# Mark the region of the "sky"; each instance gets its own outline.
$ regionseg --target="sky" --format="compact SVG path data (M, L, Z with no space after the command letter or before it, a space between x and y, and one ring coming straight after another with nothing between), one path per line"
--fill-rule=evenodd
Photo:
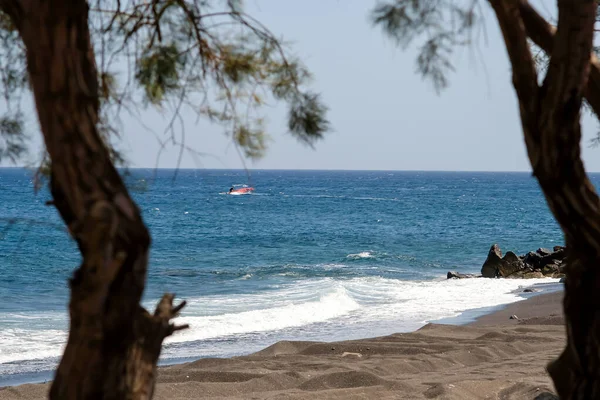
M286 133L285 108L279 106L266 110L268 132L272 138L267 154L259 161L244 160L247 167L261 169L321 169L473 171L530 171L521 129L516 98L511 82L511 70L496 20L485 1L485 33L474 46L461 50L454 55L455 73L450 74L450 87L438 95L430 84L415 73L415 49L402 50L370 23L369 14L376 2L369 0L314 0L292 1L270 0L247 0L247 11L279 36L293 43L293 50L314 74L312 89L321 93L330 110L329 117L334 131L330 133L311 150ZM207 155L200 158L184 153L181 168L243 168L244 162L220 127L204 123L196 124L196 116L190 110L185 116L186 145ZM131 167L152 167L171 168L177 165L179 148L169 146L161 153L158 163L159 145L155 138L136 123L125 118L124 132L120 144ZM582 155L588 171L600 171L600 148L591 148L588 142L600 128L592 116L584 116ZM144 122L162 132L160 128L166 125L167 117L154 112L144 114ZM533 2L544 15L552 15L555 2L541 0Z

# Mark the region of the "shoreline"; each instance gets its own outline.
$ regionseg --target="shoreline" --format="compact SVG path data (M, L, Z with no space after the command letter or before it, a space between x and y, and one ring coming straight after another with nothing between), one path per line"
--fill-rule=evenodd
M397 333L388 336L345 341L327 342L279 342L257 352L241 356L225 358L203 358L192 360L168 361L159 363L159 383L164 372L174 370L183 371L196 365L218 360L225 364L262 355L269 354L269 349L282 347L287 343L293 345L304 343L317 343L327 346L334 346L345 343L355 343L379 341L389 337L400 336L420 335L424 330L439 330L444 331L456 329L488 329L493 326L507 328L525 325L534 326L553 326L559 328L564 324L561 305L563 285L555 283L524 286L517 294L525 299L499 306L468 310L457 316L433 321L413 332ZM16 398L11 396L7 397L8 393L27 391L27 398L38 398L36 394L40 387L46 387L53 376L53 370L35 373L25 374L18 374L0 383L0 400ZM519 319L510 319L510 315L517 315ZM30 393L32 387L36 387L35 391ZM555 334L561 335L560 328ZM525 289L533 290L525 293Z
M564 319L562 305L564 294L563 290L558 291L553 291L533 296L523 301L508 304L493 313L482 315L467 325L476 327L483 326L508 325L508 326L521 325L558 325L562 326L565 324ZM510 318L514 316L518 317L516 319Z

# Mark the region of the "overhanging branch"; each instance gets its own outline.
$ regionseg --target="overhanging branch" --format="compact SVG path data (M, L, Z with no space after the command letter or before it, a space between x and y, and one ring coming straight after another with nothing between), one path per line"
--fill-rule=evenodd
M554 42L554 37L556 33L556 28L547 22L531 5L527 0L519 0L519 10L528 35L534 43L544 51L547 55L551 54ZM585 98L592 108L595 114L600 118L600 62L596 56L592 53L591 58L590 72L584 94Z

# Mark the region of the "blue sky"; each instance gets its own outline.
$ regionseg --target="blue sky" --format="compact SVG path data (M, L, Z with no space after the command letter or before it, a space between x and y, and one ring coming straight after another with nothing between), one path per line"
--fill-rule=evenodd
M321 93L330 110L330 119L334 130L312 150L300 144L286 133L285 108L277 107L267 110L268 130L273 139L268 152L262 160L255 162L247 161L248 167L272 169L365 169L495 171L530 171L521 130L515 93L511 85L510 68L497 24L487 4L482 4L486 10L486 38L482 37L475 46L455 54L456 72L450 75L451 86L439 95L415 73L415 52L411 49L404 51L398 48L370 23L368 16L375 2L362 0L306 0L300 1L250 0L246 2L247 11L276 33L293 42L293 49L314 74L313 88ZM194 168L239 168L243 165L239 155L219 127L203 123L196 125L196 116L190 112L185 119L187 144L197 150L211 155L197 159L185 153L181 167ZM159 149L157 141L133 121L126 120L122 146L132 167L154 167ZM589 148L588 142L599 128L593 118L587 115L584 119L583 157L588 171L600 171L600 148ZM168 147L161 155L159 167L175 167L179 152L177 148ZM154 113L145 113L144 122L158 129L166 124L166 118ZM540 11L547 15L553 12L547 8L554 2L539 1Z

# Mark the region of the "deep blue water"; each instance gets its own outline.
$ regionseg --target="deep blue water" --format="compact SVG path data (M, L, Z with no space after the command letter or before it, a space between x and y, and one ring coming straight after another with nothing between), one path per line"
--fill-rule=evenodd
M415 329L432 320L455 316L466 310L517 301L513 291L525 282L513 280L444 280L447 271L478 272L492 242L518 253L562 244L562 234L550 214L536 181L527 173L291 171L251 171L251 183L256 189L255 194L242 196L223 195L231 185L249 183L246 171L200 170L171 170L133 170L127 180L152 232L153 240L145 303L150 307L166 290L190 301L181 319L192 327L168 340L163 356L163 360L247 353L281 339L340 339L370 336ZM21 169L0 169L0 298L0 376L48 370L54 366L65 341L67 289L66 282L80 258L54 209L43 204L51 198L45 189L34 195L31 172ZM592 175L593 182L600 183L600 176Z

